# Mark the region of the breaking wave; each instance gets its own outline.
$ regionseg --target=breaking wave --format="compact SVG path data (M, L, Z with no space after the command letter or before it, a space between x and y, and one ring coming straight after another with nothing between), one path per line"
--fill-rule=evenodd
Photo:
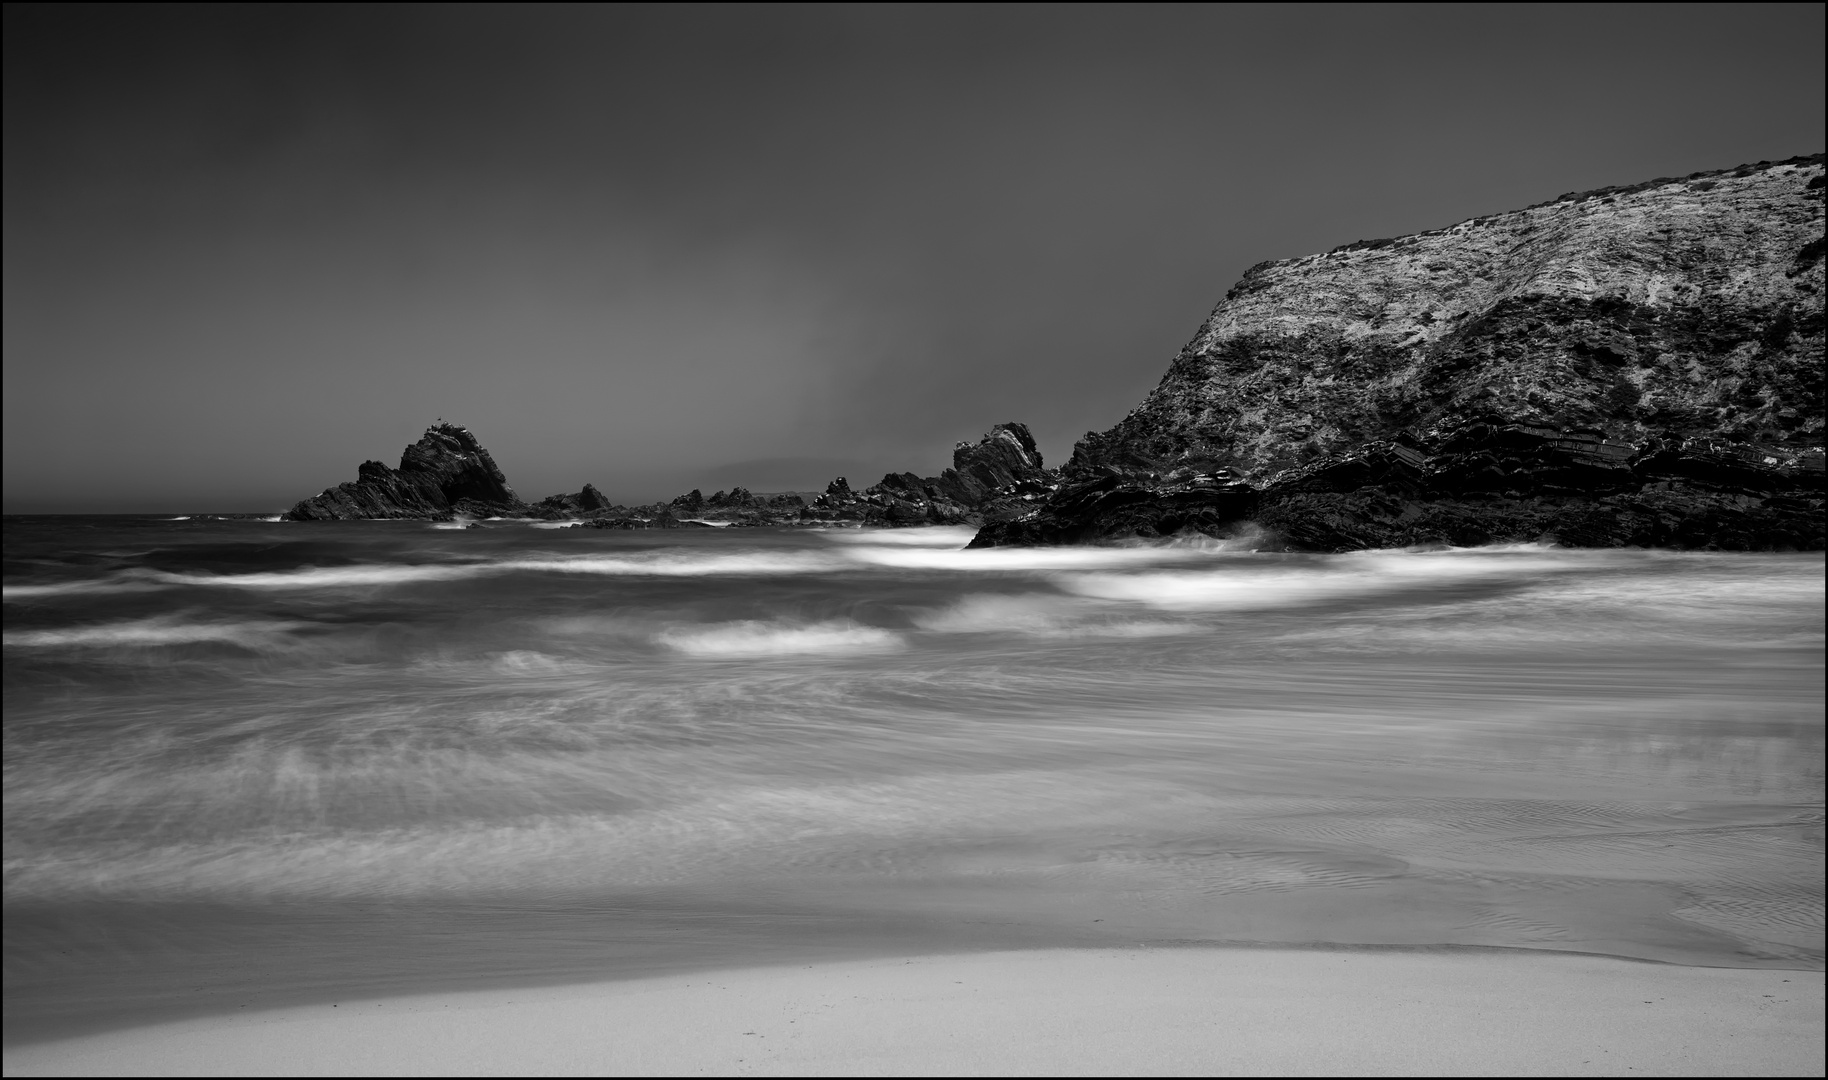
M1822 558L1509 548L1319 555L1246 552L1237 541L1056 549L966 550L967 530L431 531L425 522L270 529L251 521L43 524L8 519L5 895L10 903L95 907L98 929L14 930L37 964L91 947L154 900L199 901L194 940L214 939L217 902L334 900L277 914L334 939L355 902L445 900L488 912L561 905L598 921L618 904L770 903L816 927L900 911L1022 933L1048 921L1178 939L1404 941L1421 910L1463 944L1584 948L1599 941L1636 955L1742 963L1820 899ZM148 947L99 958L94 992L110 993L120 970L168 954L175 987L187 954ZM1728 927L1671 942L1675 903Z
M1238 611L1294 607L1400 593L1420 594L1482 582L1528 584L1549 575L1579 572L1582 564L1564 559L1511 554L1376 552L1333 557L1322 562L1291 566L1267 566L1237 563L1218 569L1161 572L1062 574L1054 580L1061 589L1095 599L1132 602L1167 610Z
M821 530L817 535L826 540L844 544L864 544L891 547L924 547L962 549L976 536L976 530L970 527L933 526L891 530L868 529L846 530Z
M249 646L299 628L306 624L283 621L261 621L189 623L170 617L155 617L137 620L48 630L6 631L2 638L7 648L82 648L153 647L218 642Z
M1053 595L1032 593L1017 595L972 595L942 609L915 614L914 623L923 630L939 633L1013 634L1042 638L1105 638L1154 637L1201 632L1199 626L1188 623L1121 617L1084 601Z
M799 655L851 655L892 651L904 645L902 637L894 632L849 622L835 621L809 625L796 625L777 622L743 621L721 624L706 628L669 630L656 636L656 643L691 656L736 658Z

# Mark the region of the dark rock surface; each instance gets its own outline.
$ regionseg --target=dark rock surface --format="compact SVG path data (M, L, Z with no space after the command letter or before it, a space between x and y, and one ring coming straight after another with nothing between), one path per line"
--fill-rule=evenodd
M530 508L530 516L553 520L586 516L611 509L613 505L597 488L587 483L579 493L550 496Z
M366 461L358 468L358 478L299 502L284 516L291 520L340 520L385 518L448 519L458 512L479 516L506 516L525 513L528 509L507 484L503 473L470 431L460 426L441 422L427 429L421 439L404 450L398 470L377 461Z
M1068 543L1171 536L1189 531L1220 537L1260 534L1266 546L1295 550L1332 551L1434 544L1467 546L1522 539L1550 541L1575 546L1713 547L1734 550L1822 548L1823 457L1819 449L1798 452L1700 438L1625 442L1596 431L1564 431L1523 425L1473 422L1382 440L1280 475L1259 488L1229 472L1140 474L1105 468L1069 479L1037 513L985 528L972 545Z
M1310 550L1549 539L1580 546L1632 545L1774 549L1823 547L1823 163L1819 155L1580 194L1414 236L1352 244L1322 255L1257 265L1228 293L1148 398L1112 429L1080 440L1056 491L1026 516L987 523L974 545L1068 543L1192 531L1221 536L1260 528L1268 545Z
M960 442L954 447L954 465L936 477L923 478L911 473L891 473L862 492L853 492L845 478L837 478L805 513L817 520L850 521L870 525L944 525L977 524L1014 517L1031 509L1034 502L1052 491L1059 477L1045 468L1031 433L1023 423L997 424L977 442Z
M960 442L954 447L954 465L934 482L955 501L970 506L978 506L997 497L1000 492L1028 485L1050 485L1056 478L1044 468L1041 455L1031 434L1025 425L1017 423L997 424L976 443Z
M837 477L811 502L792 492L763 497L740 487L706 496L697 488L664 504L634 507L612 507L583 514L582 527L627 529L688 527L707 524L731 527L756 526L897 526L978 524L1018 516L1051 493L1059 477L1045 468L1033 438L1024 424L998 424L977 442L960 442L954 448L954 466L933 478L906 472L886 474L879 482L860 491L852 489L846 477Z
M389 518L449 520L456 516L576 520L580 526L611 529L698 528L719 526L975 524L1017 515L1053 489L1058 477L1044 468L1029 429L1020 424L999 424L976 443L960 442L954 449L954 467L933 478L893 472L863 491L853 491L841 476L810 502L794 492L762 496L739 487L706 496L698 488L664 503L630 507L615 504L590 483L577 493L553 495L528 506L513 493L490 455L465 427L439 422L404 452L399 470L371 460L359 467L358 479L296 504L286 516L296 521Z

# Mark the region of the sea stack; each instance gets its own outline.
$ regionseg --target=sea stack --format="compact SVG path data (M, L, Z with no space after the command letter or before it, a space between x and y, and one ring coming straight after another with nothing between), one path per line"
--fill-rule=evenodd
M1586 192L1416 235L1348 244L1327 253L1255 265L1219 304L1152 393L1115 427L1080 439L1055 491L1032 513L984 526L973 545L1065 543L1198 532L1222 536L1258 527L1267 544L1300 551L1546 540L1572 544L1819 550L1823 545L1823 158L1819 155Z
M357 481L344 483L296 504L284 517L294 521L374 519L448 519L458 512L484 517L525 513L528 509L509 486L490 454L466 427L440 422L427 429L421 439L404 449L398 469L390 469L382 462L370 460L359 466Z

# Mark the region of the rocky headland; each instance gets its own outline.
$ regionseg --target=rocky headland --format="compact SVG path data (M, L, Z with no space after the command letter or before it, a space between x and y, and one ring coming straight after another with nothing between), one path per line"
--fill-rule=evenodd
M895 472L858 491L840 476L821 493L692 492L660 504L618 506L593 486L526 504L468 429L440 422L404 452L398 469L365 461L356 479L296 504L291 520L531 518L618 529L774 525L981 525L973 546L1080 543L1178 535L1257 536L1262 547L1323 551L1399 546L1548 540L1565 544L1820 550L1824 545L1824 168L1817 155L1580 193L1406 237L1356 242L1319 255L1255 265L1226 295L1147 398L1109 431L1087 433L1062 469L1048 470L1027 427L1009 422L954 448L953 467L932 478Z
M493 459L467 428L439 421L403 453L398 470L372 460L359 466L358 478L299 502L284 516L292 520L519 518L574 522L581 527L627 529L786 525L896 526L981 524L1020 516L1056 489L1059 476L1045 467L1030 431L1020 423L998 424L977 442L960 442L954 448L953 467L925 479L909 472L887 474L880 482L857 492L840 476L810 500L796 493L759 496L740 487L706 496L697 489L667 502L635 506L614 504L590 483L574 494L557 494L530 505L517 497Z
M1080 439L1054 490L1027 513L986 521L973 546L1055 544L1201 533L1218 537L1259 530L1265 546L1324 551L1415 545L1548 540L1569 544L1820 550L1823 546L1823 156L1818 155L1585 192L1411 236L1351 243L1328 253L1256 265L1229 291L1149 396L1115 427Z

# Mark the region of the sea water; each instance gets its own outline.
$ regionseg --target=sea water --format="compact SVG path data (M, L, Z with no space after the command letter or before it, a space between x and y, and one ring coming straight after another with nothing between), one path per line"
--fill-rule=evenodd
M616 532L495 521L471 530L418 522L303 523L134 518L8 518L5 527L5 977L9 1042L171 1015L443 986L583 980L844 955L1054 945L1478 946L1576 951L1694 964L1815 968L1823 963L1823 556L1508 548L1300 555L1260 553L1243 541L966 551L970 530L740 529Z

